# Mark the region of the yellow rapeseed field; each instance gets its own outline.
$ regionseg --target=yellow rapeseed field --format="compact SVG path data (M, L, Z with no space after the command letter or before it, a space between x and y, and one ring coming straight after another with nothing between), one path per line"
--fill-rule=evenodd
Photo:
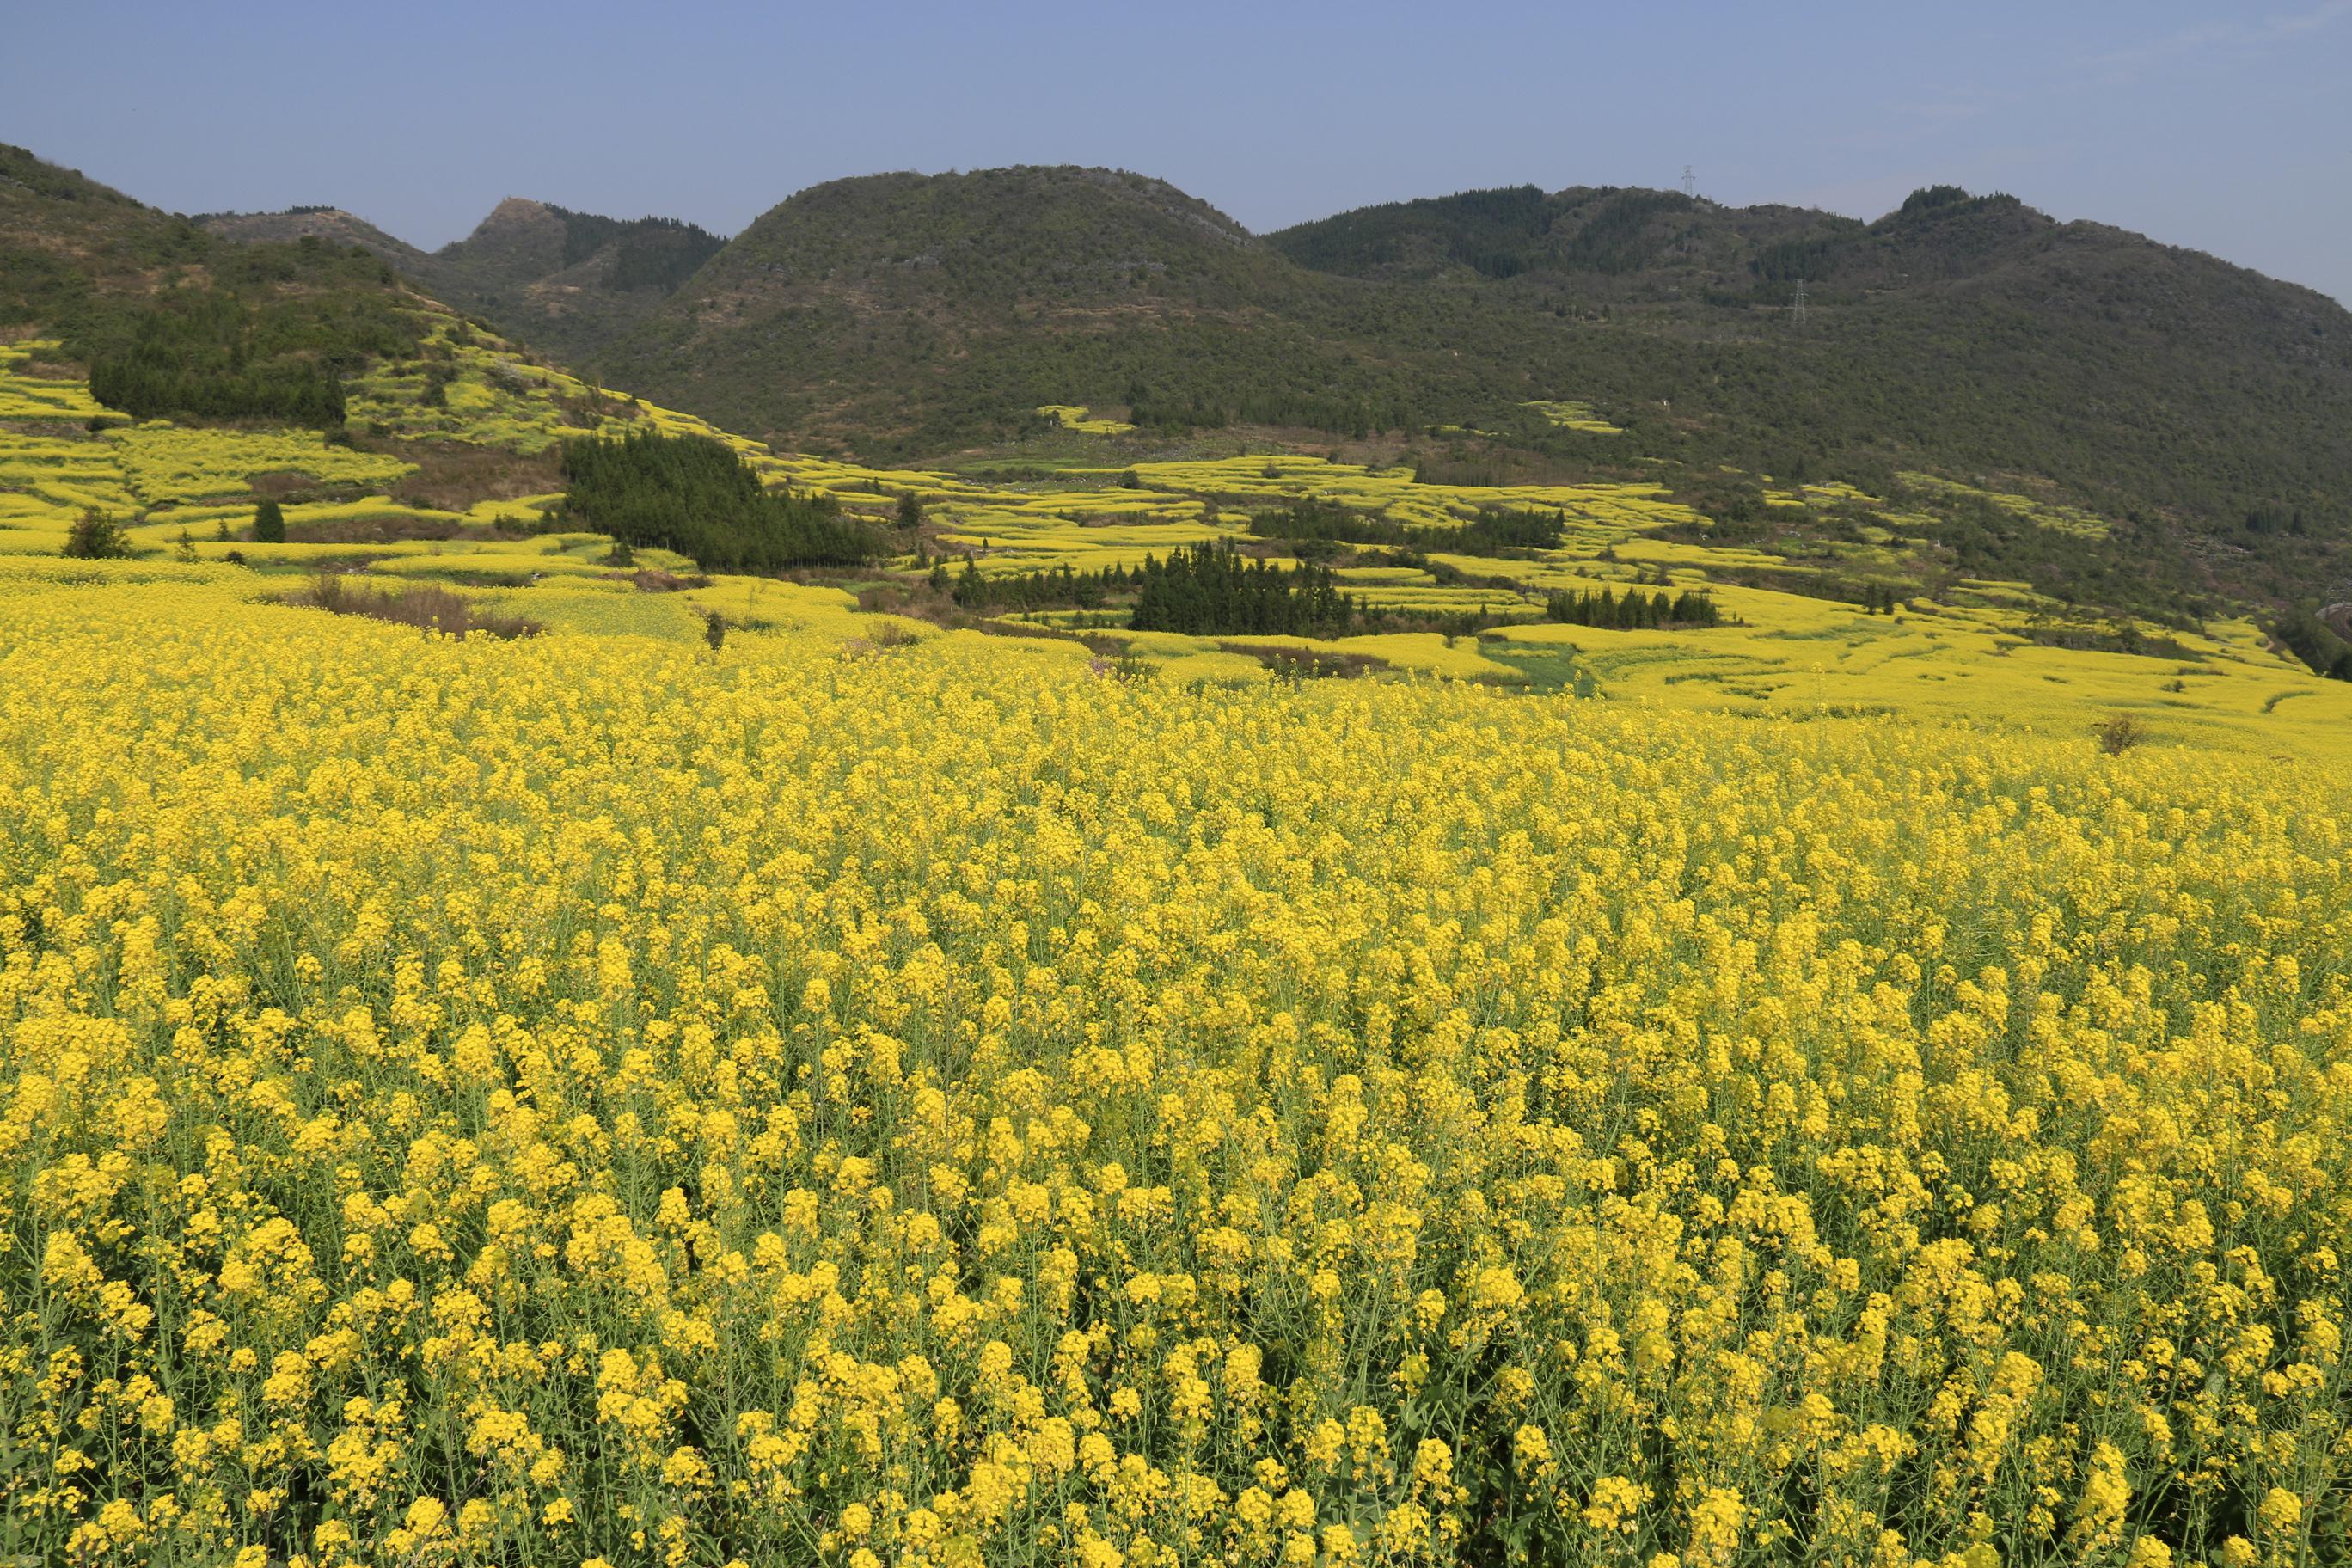
M1560 1562L1688 1568L1748 1563L2341 1563L2348 1548L2343 1253L2352 1239L2352 795L2339 775L2238 749L2137 748L1933 721L1695 713L1417 679L1220 687L1121 678L1074 646L944 635L901 646L782 628L702 646L627 635L461 642L266 601L232 567L26 563L0 590L0 1561L61 1563L578 1565Z

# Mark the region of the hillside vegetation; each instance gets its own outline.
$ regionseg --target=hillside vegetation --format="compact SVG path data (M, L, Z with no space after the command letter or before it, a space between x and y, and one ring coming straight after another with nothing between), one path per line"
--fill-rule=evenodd
M1907 472L2075 508L2102 518L2107 543L2067 557L2001 549L1973 526L1955 529L1969 570L2118 607L2152 609L2204 593L2316 607L2351 596L2352 315L2313 292L2091 223L2059 224L2010 198L1932 187L1873 224L1790 207L1731 209L1665 191L1518 187L1367 208L1261 238L1164 183L1098 169L1038 168L840 180L794 195L726 245L681 225L618 225L530 202L505 202L469 239L438 253L385 252L430 291L572 363L771 443L894 462L1026 437L1047 409L1084 405L1165 443L1196 430L1251 426L1285 439L1436 443L1463 471L1662 473L1696 502L1721 469L1887 491ZM320 210L289 221L352 237L349 215ZM216 223L232 233L286 233L283 218ZM1580 437L1599 430L1620 436L1604 452ZM1801 279L1809 302L1801 324L1790 307Z
M652 310L723 246L723 239L690 224L660 217L618 220L516 197L501 203L466 237L428 254L336 207L301 207L277 214L212 214L193 220L209 231L241 242L311 237L367 247L434 298L470 315L499 322L544 352L593 371L612 334Z
M1383 208L1257 240L1163 184L1101 172L1057 169L844 181L804 193L762 217L606 353L617 380L787 444L825 441L874 458L920 455L1017 434L1024 412L1043 403L1088 403L1164 432L1231 423L1307 426L1345 437L1453 425L1565 460L1643 461L1875 483L1895 469L1925 469L1999 489L2042 482L2133 532L2135 570L2280 595L2339 579L2352 482L2352 317L2320 295L2091 224L2058 224L2011 200L1930 191L1874 225L1782 209L1734 213L1664 193L1577 192ZM1604 458L1526 417L1524 403L1585 401L1628 433ZM2272 513L2306 519L2291 539L2249 524ZM1801 330L1787 308L1800 273L1810 293ZM1472 261L1400 267L1417 249Z
M699 407L767 398L794 380L761 372L782 332L803 379L828 362L831 415L871 431L931 400L930 436L866 437L888 447L932 445L982 416L1052 482L993 487L939 512L918 545L983 556L992 574L1101 568L1237 534L1261 553L1339 560L1357 591L1493 637L1562 595L1579 603L1631 576L1681 574L1647 588L1733 585L1874 607L2008 595L2008 636L2134 654L2252 611L2315 670L2344 671L2340 503L2320 480L2344 445L2304 426L2326 414L2334 323L2311 310L2299 348L2266 326L2281 374L2243 374L2205 404L2166 390L2162 415L2130 404L2156 361L2133 322L2076 321L2077 348L2005 305L2004 324L1959 330L2038 274L2102 258L2148 289L2168 269L2284 310L2301 292L2082 225L2058 226L2009 200L1929 190L1874 226L1776 209L1733 213L1658 193L1501 191L1369 210L1263 240L1160 183L1097 170L845 181L803 194L697 266L717 241L656 220L625 225L512 201L436 261L507 288L582 268L604 281L565 296L641 295L637 325L616 336L652 352ZM383 238L334 208L212 224L262 238L238 245L17 153L4 195L16 331L51 333L26 368L81 375L96 405L132 416L305 422L428 476L449 466L415 444L460 443L530 458L569 436L714 427L595 387L452 320L356 247ZM1670 503L1656 538L1682 553L1636 566L1606 531L1536 549L1547 570L1456 567L1430 554L1483 552L1426 533L1534 497L1566 515L1611 487ZM1180 506L1086 494L1117 474L1181 475L1188 456L1250 450L1237 422L1296 450L1318 423L1347 426L1328 473L1301 468L1263 498L1328 509L1315 526L1268 527L1247 485L1219 476ZM530 465L467 460L467 481L406 510L437 514L553 491L561 478L538 457ZM992 515L1088 520L1108 500L1158 530L1026 553ZM2079 378L2106 359L2122 367L2061 413L2023 417L2063 375L2041 363L2055 354ZM2006 468L1940 463L1974 421L2005 430ZM1756 304L1792 271L1808 273L1817 305L1803 330ZM1512 344L1522 398L1497 399L1494 368L1464 353L1484 330ZM1581 341L1573 386L1534 381L1545 333ZM2162 472L2200 447L2162 423L2196 415L2202 441L2231 447L2176 484ZM1874 382L1840 357L1917 339L1917 353ZM1850 420L1854 441L1782 446L1771 431L1802 408L1818 437ZM1655 400L1602 393L1613 365L1661 380ZM2129 503L2096 474L2126 468L2169 500ZM75 501L68 478L28 524L64 530ZM2007 360L1990 387L1944 369L1970 358ZM366 498L325 480L297 501L345 508ZM1421 422L1422 407L1454 397L1477 423ZM1118 402L1076 402L1071 392L1119 381ZM2162 328L2184 344L2203 329L2176 310ZM1674 353L1714 361L1668 384ZM996 603L1052 607L1028 588ZM1575 289L1602 303L1543 306Z
M344 418L343 381L378 357L409 353L419 336L391 265L363 250L327 244L316 237L242 247L218 239L187 220L162 214L16 148L0 147L0 331L43 329L59 340L59 359L82 365L100 402L142 418L182 415L217 418L254 417L334 426Z
M2319 294L2091 223L2059 224L2007 196L1974 197L1947 186L1922 192L1872 225L1790 208L1733 209L1648 191L1487 192L1364 210L1278 233L1268 243L1305 265L1360 278L1431 277L1515 310L1604 315L1590 336L1599 351L1583 384L1664 456L1663 427L1683 420L1718 427L1692 440L1723 438L1847 468L1907 453L1962 478L2010 472L2052 479L2110 514L2179 522L2173 542L2194 556L2285 576L2326 539L2330 563L2346 529L2340 433L2352 418L2352 315ZM2313 525L2303 541L2265 542L2249 521L2272 510L2305 512ZM1647 345L1643 358L1612 365L1610 342L1632 337ZM1808 321L1799 331L1788 310L1798 279L1807 283Z
M2175 521L2094 510L2045 478L1964 479L1880 464L1866 489L1798 458L1784 474L1667 460L1638 451L1646 415L1578 397L1525 398L1479 427L1434 426L1304 456L1162 418L1141 398L1105 418L1082 402L1023 393L1008 416L1019 437L948 468L880 469L779 448L576 377L387 279L383 266L317 234L236 246L33 160L3 195L22 242L4 253L13 275L37 279L42 255L70 255L73 284L28 297L20 313L66 322L76 337L23 337L0 353L0 521L13 547L60 549L93 510L126 526L129 546L287 570L302 562L439 575L459 588L577 585L599 549L647 547L722 574L883 559L859 587L878 606L1002 630L1083 639L1118 657L1221 680L1300 668L1327 672L1403 668L1599 695L1647 690L1683 705L2011 711L2080 724L2123 712L2172 726L2234 725L2302 698L2294 666L2341 673L2347 649L2322 598L2267 605L2189 552ZM931 245L894 269L918 300L946 273L984 297L1051 261L1074 300L1117 270L1197 295L1195 330L1246 358L1265 299L1312 302L1352 283L1297 271L1213 211L1145 180L1068 172L1010 240L965 226L973 188L1028 188L1030 171L995 177L882 182ZM566 500L562 443L651 433L705 437L749 464L740 481L773 489L782 525L695 522L679 496ZM1310 562L1335 574L1310 637L1290 637L1286 611L1165 615L1141 593L1145 566L1201 546L1229 547L1285 571ZM824 208L867 209L876 187L856 181L806 195L810 214L770 226L799 271L833 276L867 265ZM2329 542L2324 510L2268 508L2241 532L2316 574ZM1082 312L1032 321L1034 351L1066 374L1065 344L1095 332ZM1132 258L1154 245L1205 255L1199 276L1160 283ZM563 224L540 208L508 213L551 258L560 259ZM682 294L743 278L756 246L709 262ZM270 404L230 370L282 369L274 389L330 395ZM623 618L694 633L684 597ZM1925 209L2021 221L2012 204L1937 201ZM208 432L155 422L239 411L247 429ZM252 536L260 500L281 503L286 541ZM324 423L325 438L251 426L273 419ZM1707 605L1706 625L1656 609L1661 599ZM546 611L604 625L610 602ZM1084 226L1106 199L1125 226ZM156 266L176 246L204 260Z

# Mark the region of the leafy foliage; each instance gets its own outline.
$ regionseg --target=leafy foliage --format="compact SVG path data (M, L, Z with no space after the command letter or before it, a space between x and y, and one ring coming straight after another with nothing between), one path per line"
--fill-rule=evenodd
M606 286L623 291L651 288L666 293L674 291L727 243L725 239L692 224L671 218L652 216L631 220L623 220L551 207L565 225L562 261L569 268L610 249Z
M1491 508L1481 510L1472 521L1450 534L1436 531L1421 531L1416 542L1426 547L1445 549L1460 553L1489 555L1509 551L1537 551L1556 548L1562 542L1563 520L1559 511L1544 510Z
M1113 595L1130 592L1139 581L1136 574L1117 565L1083 573L1065 564L1046 572L989 575L980 574L973 561L967 559L961 574L948 574L943 565L934 574L934 585L946 585L956 606L980 615L1056 607L1092 610L1101 608Z
M418 331L388 265L365 252L313 238L241 247L13 148L0 148L0 322L38 321L64 337L63 353L89 364L92 394L100 402L139 416L256 417L314 425L333 425L341 419L341 380L374 357L412 351Z
M417 329L383 293L281 296L267 291L267 283L300 277L299 267L279 270L267 255L249 252L229 258L213 288L170 292L85 317L68 342L68 351L89 362L91 393L100 402L142 418L182 416L215 418L258 417L314 426L340 425L345 414L342 379L374 355L395 355L414 349Z
M1311 499L1275 510L1252 513L1249 527L1254 535L1290 542L1294 546L1339 543L1398 546L1407 543L1411 531L1387 518L1344 506Z
M1258 536L1286 541L1303 554L1330 553L1316 548L1341 543L1419 549L1469 555L1496 555L1507 552L1550 550L1561 543L1563 524L1559 512L1542 509L1487 508L1468 522L1454 528L1407 527L1389 518L1310 499L1280 510L1252 514L1250 530Z
M2274 628L2274 636L2315 671L2333 679L2352 680L2352 646L2321 617L2305 608L2296 607L2283 616Z

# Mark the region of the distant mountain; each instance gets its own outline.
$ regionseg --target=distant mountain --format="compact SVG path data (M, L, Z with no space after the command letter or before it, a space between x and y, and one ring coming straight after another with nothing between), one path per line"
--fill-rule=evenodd
M1506 279L1541 268L1617 277L1664 268L1696 276L1733 271L1752 250L1784 241L1822 224L1853 224L1817 212L1780 206L1727 209L1692 201L1678 193L1579 187L1553 194L1529 185L1384 204L1277 231L1267 239L1272 248L1315 270L1368 279L1466 281Z
M2323 294L2100 224L2060 223L2011 197L1927 188L1873 224L1786 206L1732 209L1664 191L1515 188L1365 208L1271 235L1268 247L1305 267L1364 282L1475 296L1521 318L1549 314L1590 323L1589 391L1605 402L1759 434L1782 449L1835 462L1868 456L1966 473L2042 475L2110 512L2183 524L2205 553L2242 552L2249 518L2303 514L2310 534L2352 532L2352 315ZM2263 546L2288 574L2303 570L2291 546Z
M654 393L790 440L903 457L1014 433L1037 405L1076 399L1135 408L1144 418L1223 424L1228 417L1357 427L1407 419L1420 371L1381 340L1388 322L1352 319L1354 288L1295 267L1216 209L1155 179L1098 169L1026 168L940 176L893 174L835 182L805 191L763 215L607 353Z
M511 196L499 203L466 238L426 253L336 207L299 207L275 214L211 214L194 220L211 232L240 241L281 240L308 236L369 249L441 301L522 336L550 353L592 368L602 348L673 292L726 244L723 238L689 223L661 217L619 220Z
M427 254L400 240L354 215L332 206L299 206L277 213L224 213L194 215L190 221L215 235L242 243L286 243L310 237L339 245L362 247L406 272L431 260Z

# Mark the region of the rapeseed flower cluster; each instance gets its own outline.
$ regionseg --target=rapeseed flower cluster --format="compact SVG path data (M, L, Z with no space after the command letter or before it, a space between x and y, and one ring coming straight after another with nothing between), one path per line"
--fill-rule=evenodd
M2352 910L2342 784L2257 758L1853 720L1748 721L1408 681L1187 690L963 636L855 655L795 636L730 638L721 657L638 637L464 643L166 584L5 588L0 760L0 1553L79 1563L1083 1564L1550 1561L1644 1565L2342 1562L2348 1479L2342 1258L2352 1225Z

